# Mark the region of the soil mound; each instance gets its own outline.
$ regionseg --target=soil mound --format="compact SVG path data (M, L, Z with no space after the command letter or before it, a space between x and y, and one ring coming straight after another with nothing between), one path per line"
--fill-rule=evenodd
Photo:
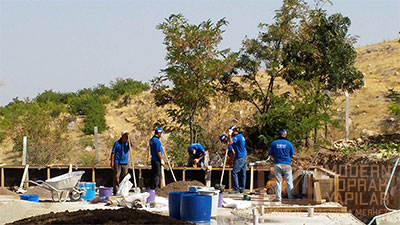
M177 181L179 182L175 182L171 183L164 187L160 189L156 192L156 195L167 198L169 192L176 192L187 191L189 186L204 186L204 184L198 181Z
M42 199L51 199L51 193L50 191L45 189L38 186L32 186L28 188L26 193L25 194L39 195L39 198Z
M193 224L188 222L184 221L177 220L169 217L151 213L146 211L142 211L124 208L116 210L108 209L86 210L81 210L73 212L50 213L48 214L32 217L13 222L12 224L35 224L39 225L56 224L109 224L107 225L116 224Z
M5 188L0 187L0 195L17 195L17 194Z

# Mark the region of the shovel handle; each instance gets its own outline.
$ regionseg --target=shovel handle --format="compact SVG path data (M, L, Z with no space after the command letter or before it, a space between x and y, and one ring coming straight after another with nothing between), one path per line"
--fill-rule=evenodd
M228 152L229 150L229 148L227 148L225 154L223 168L221 177L220 181L220 185L222 185L224 174L226 164Z
M128 139L129 151L130 151L131 159L131 163L133 175L134 185L135 188L137 188L137 184L136 179L135 170L133 160L133 153L131 145L130 139Z

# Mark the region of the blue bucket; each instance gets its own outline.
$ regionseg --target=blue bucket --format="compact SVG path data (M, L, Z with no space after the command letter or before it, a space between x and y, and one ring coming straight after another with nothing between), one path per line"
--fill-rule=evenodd
M181 200L182 196L198 195L198 193L196 191L195 193L191 192L169 192L168 199L169 205L168 203L169 209L169 216L176 219L181 219L180 208L181 204Z
M94 197L95 199L96 187L96 183L88 182L80 182L79 185L79 187L85 190L85 192L82 196L82 199L86 201L91 201Z
M25 194L24 195L20 195L20 200L24 200L34 202L39 202L39 195L35 195Z
M209 223L211 220L212 200L212 196L204 195L182 195L180 209L181 219L184 220L195 223Z

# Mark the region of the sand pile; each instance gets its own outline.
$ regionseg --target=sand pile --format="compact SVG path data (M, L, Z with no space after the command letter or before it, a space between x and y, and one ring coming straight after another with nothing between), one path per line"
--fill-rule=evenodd
M0 187L0 195L17 195L17 194L5 188Z
M177 181L179 182L175 182L171 183L164 187L160 189L156 192L156 195L163 197L168 197L168 193L171 192L187 191L189 186L204 186L203 183L202 183L198 181Z
M39 199L44 200L52 199L51 198L51 193L50 191L45 189L38 186L30 186L25 194L39 195Z
M17 221L11 224L38 224L42 225L49 224L193 224L188 222L177 220L169 217L151 213L146 211L142 211L124 208L116 210L108 209L85 210L81 210L73 212L68 212L52 213L28 218Z

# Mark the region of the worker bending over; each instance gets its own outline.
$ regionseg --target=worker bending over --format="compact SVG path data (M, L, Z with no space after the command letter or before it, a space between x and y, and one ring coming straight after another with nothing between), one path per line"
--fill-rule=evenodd
M189 156L188 161L188 167L199 167L203 168L205 165L205 157L207 153L207 152L203 146L201 144L197 143L192 143L188 148L188 152Z
M288 133L284 130L279 130L279 136L280 136L277 140L273 141L270 147L269 154L274 160L274 167L276 183L275 187L276 189L276 197L275 201L280 203L281 199L281 189L282 181L283 177L286 177L287 191L289 199L294 199L293 192L293 181L291 163L291 158L295 155L294 148L292 143L286 139Z

